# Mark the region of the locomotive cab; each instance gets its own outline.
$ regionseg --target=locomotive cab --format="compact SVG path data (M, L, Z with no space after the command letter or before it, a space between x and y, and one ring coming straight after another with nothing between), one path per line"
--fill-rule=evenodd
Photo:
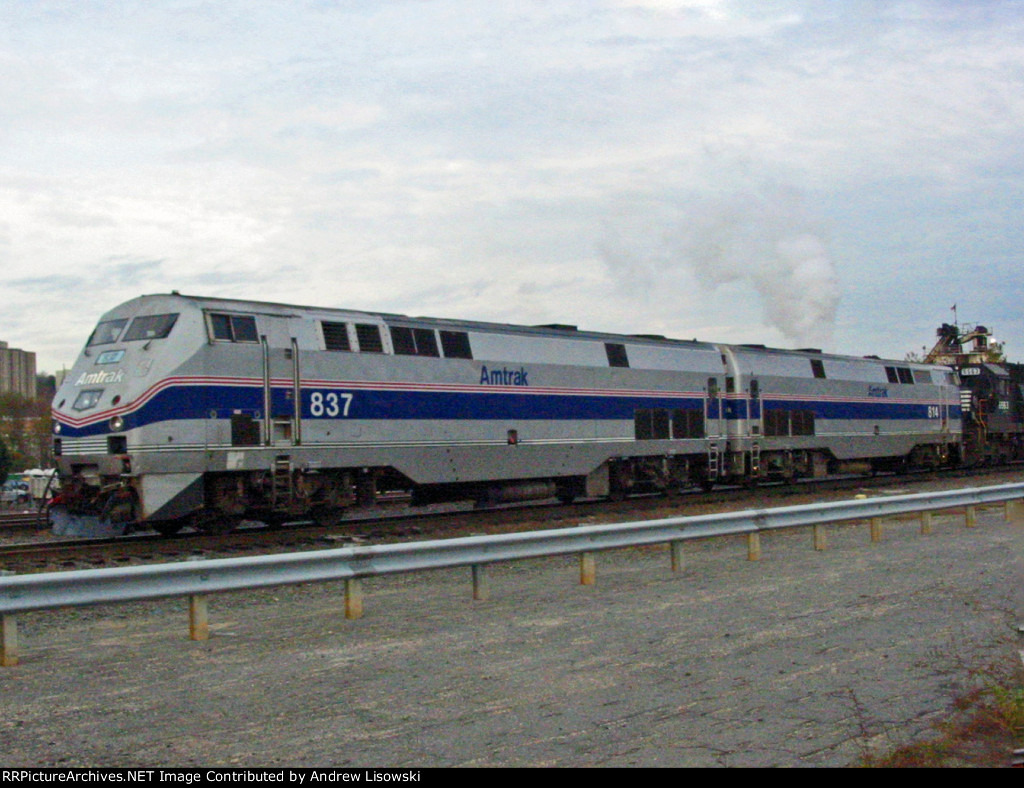
M187 354L189 316L182 314L181 305L172 297L135 299L105 314L92 332L77 361L57 391L52 405L54 454L63 489L51 503L50 516L57 533L121 533L141 516L139 491L136 484L139 459L134 451L146 430L139 417L139 404L158 397L161 387L174 371L176 360ZM169 343L176 344L172 353L166 349Z

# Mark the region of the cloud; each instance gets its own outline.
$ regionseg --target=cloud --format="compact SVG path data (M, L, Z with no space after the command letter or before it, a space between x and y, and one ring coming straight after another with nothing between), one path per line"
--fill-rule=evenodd
M1015 226L1024 171L1020 163L1024 108L1024 16L1014 4L926 2L888 6L845 0L824 4L714 0L621 0L468 5L452 0L415 3L154 0L150 3L1 2L8 28L0 71L0 265L14 271L7 341L47 348L41 366L69 360L101 311L142 291L193 290L215 294L526 322L573 322L596 328L754 342L823 345L883 354L901 340L878 329L870 312L892 297L892 309L929 315L963 279L934 271L958 271L966 260L997 260L1009 270L1024 263ZM48 298L31 281L70 276L78 280L73 307ZM1015 308L1008 287L987 295L983 310L1010 324ZM898 304L908 281L920 282L921 305ZM27 328L43 312L61 329Z

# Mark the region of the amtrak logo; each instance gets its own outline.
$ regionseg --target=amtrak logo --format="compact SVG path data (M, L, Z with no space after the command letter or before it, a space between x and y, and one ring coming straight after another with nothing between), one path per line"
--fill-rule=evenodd
M107 371L88 373L84 373L75 382L74 386L105 384L122 383L124 375L123 370L119 369L114 371Z
M483 366L481 372L480 385L529 386L528 375L528 371L521 367L517 370L511 370L505 367L489 370L487 366Z

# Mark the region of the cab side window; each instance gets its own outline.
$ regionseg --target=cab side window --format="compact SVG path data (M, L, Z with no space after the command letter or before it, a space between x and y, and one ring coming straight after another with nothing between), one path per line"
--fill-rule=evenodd
M240 342L258 342L259 340L254 317L250 315L240 315L216 313L210 313L209 322L212 338L217 341Z

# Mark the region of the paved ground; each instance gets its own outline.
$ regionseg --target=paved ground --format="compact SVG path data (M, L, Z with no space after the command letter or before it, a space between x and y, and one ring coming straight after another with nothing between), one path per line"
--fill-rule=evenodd
M650 548L598 555L596 587L578 586L578 567L571 558L534 561L491 568L491 600L471 601L468 570L365 582L366 617L345 621L339 584L214 597L209 604L213 636L207 643L190 643L183 600L34 614L20 618L21 665L0 670L0 766L672 766L843 766L873 748L885 749L923 735L972 681L971 670L1015 660L1024 644L1015 627L1024 619L1024 525L1004 523L1000 509L981 514L977 529L964 529L962 518L937 518L932 535L919 535L916 521L886 525L883 543L871 543L866 525L830 528L828 551L814 552L808 531L765 537L761 562L747 562L745 543L735 538L688 545L684 573L670 572L667 550Z

